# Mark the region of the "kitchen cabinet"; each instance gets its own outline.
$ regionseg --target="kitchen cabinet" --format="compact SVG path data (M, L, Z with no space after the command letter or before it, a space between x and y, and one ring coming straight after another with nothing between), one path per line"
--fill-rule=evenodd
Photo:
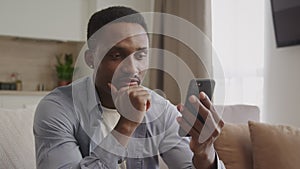
M0 35L12 36L28 38L47 39L53 40L70 41L84 41L86 38L86 27L88 20L89 9L88 0L28 0L24 1L16 0L1 0L0 3Z

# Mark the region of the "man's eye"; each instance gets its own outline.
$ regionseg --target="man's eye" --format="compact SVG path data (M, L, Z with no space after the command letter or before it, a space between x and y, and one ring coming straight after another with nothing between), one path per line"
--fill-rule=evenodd
M140 60L148 56L148 54L147 50L140 50L142 51L137 51L134 55L136 59Z
M108 55L113 59L118 59L122 58L122 57L120 53L112 53Z

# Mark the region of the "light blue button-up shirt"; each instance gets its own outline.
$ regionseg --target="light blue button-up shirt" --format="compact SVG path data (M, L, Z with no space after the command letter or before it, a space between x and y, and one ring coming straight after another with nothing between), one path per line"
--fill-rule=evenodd
M119 163L126 159L126 169L159 169L158 158L159 154L166 163L170 169L177 169L192 168L192 153L189 147L189 140L178 135L179 124L175 121L179 113L174 105L150 90L151 98L151 107L146 113L143 123L136 129L130 140L127 148L123 147L110 133L105 138L101 134L101 120L102 108L91 77L85 77L74 82L68 86L58 88L42 99L36 110L33 129L35 137L36 156L38 169L74 168L83 168L116 169ZM225 168L222 162L217 159L217 164L219 169Z

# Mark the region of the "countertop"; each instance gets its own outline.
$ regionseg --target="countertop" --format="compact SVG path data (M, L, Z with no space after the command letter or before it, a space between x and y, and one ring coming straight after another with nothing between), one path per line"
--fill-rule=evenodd
M23 91L7 90L0 90L0 95L4 95L19 96L43 96L47 95L50 91Z

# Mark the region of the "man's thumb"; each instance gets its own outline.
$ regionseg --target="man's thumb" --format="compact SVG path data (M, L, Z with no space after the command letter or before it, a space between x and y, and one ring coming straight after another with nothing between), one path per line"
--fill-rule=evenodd
M117 92L118 90L117 89L112 83L108 83L108 85L111 89L112 94L118 93Z

